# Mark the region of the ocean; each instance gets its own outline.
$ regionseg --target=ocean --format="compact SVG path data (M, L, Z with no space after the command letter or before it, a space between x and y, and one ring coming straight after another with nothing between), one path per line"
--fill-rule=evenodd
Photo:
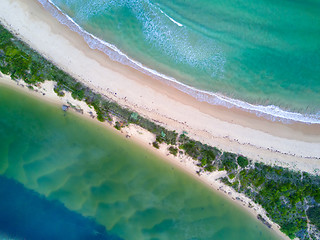
M5 239L168 239L187 239L260 240L277 239L273 232L243 209L226 199L185 173L137 145L101 126L70 112L64 113L59 106L52 105L1 85L0 93L0 236Z
M83 36L91 48L99 49L107 54L111 59L133 67L160 80L168 82L183 91L194 96L201 101L239 108L276 121L280 120L284 122L298 121L306 123L320 123L320 10L319 0L298 1L248 0L250 1L220 0L205 0L201 1L185 0L53 0L39 0L48 11L69 27ZM57 9L62 10L63 16Z

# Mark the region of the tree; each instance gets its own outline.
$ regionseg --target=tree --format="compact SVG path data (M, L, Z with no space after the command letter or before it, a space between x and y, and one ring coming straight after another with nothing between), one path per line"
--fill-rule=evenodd
M152 144L154 148L155 147L157 149L159 149L159 143L156 141L155 140Z
M316 207L312 207L307 210L307 215L311 223L315 225L319 231L320 229L320 207L318 206Z
M178 150L176 147L170 146L168 149L171 154L175 156L177 156Z
M246 157L242 156L238 156L237 161L238 165L243 168L246 168L244 167L248 166L249 161L248 160Z

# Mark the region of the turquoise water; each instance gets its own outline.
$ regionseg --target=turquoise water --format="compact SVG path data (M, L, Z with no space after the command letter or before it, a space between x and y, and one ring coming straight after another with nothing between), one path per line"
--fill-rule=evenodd
M46 104L1 86L0 94L0 224L0 235L4 234L22 239L51 239L42 235L57 236L52 233L59 229L62 234L70 230L66 236L73 236L77 239L92 239L98 234L98 239L190 239L257 240L276 239L272 232L245 211L219 195L184 173L136 145L98 125L78 117L69 112L65 114L60 108ZM35 226L40 229L35 231Z
M152 74L170 77L190 86L215 93L219 93L242 102L222 98L200 96L194 91L183 89L187 92L212 103L236 106L254 111L261 115L269 115L306 122L320 122L320 16L320 0L296 1L251 0L247 1L223 0L205 0L201 1L187 0L176 0L170 1L154 0L53 0L51 1L88 32L115 46L129 57L158 72ZM124 56L101 45L101 42L84 35L90 46L104 51L113 59L143 70ZM295 115L287 112L295 112L309 115ZM246 102L258 105L258 107L249 106ZM40 0L44 5L47 0ZM62 21L66 24L71 25L66 21Z

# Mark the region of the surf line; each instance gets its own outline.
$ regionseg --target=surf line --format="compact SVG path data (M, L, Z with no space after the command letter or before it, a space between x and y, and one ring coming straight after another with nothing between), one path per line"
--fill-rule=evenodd
M221 105L230 108L235 107L254 114L260 117L274 121L280 121L284 123L299 122L310 124L320 124L320 113L312 114L305 114L294 112L286 111L277 106L271 105L264 106L251 104L246 102L228 97L221 94L198 89L178 81L175 78L167 76L145 66L141 63L132 59L115 46L100 39L85 30L81 27L70 17L66 14L50 0L38 0L47 11L61 23L69 27L73 31L77 33L84 38L90 48L99 50L106 54L111 60L116 61L129 66L157 79L161 80L173 85L178 89L194 97L199 101L204 101L214 105ZM159 10L176 24L181 24L172 19L159 8ZM113 53L118 53L118 55L114 57Z

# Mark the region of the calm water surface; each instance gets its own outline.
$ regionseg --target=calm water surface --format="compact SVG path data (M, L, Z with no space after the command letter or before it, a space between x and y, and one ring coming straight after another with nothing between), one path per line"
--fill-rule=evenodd
M68 236L81 236L74 239L222 239L264 240L277 238L265 226L244 211L184 173L136 145L104 128L70 113L65 113L58 107L46 104L22 94L1 86L0 97L0 221L7 224L0 224L0 233L27 239L41 239L42 233L50 236L59 229ZM35 225L40 231L33 231ZM70 225L75 227L63 228Z

